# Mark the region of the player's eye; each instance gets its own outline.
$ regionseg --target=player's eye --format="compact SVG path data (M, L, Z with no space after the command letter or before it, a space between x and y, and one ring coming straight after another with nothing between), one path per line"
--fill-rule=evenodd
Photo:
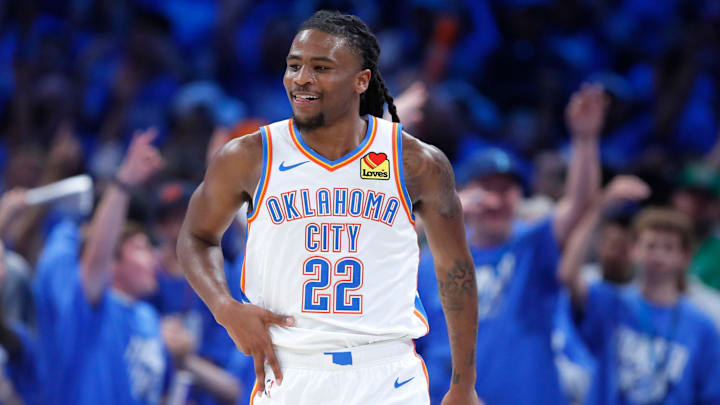
M316 66L315 69L317 71L326 71L330 70L330 68L326 66Z
M294 72L299 70L300 68L300 66L296 64L291 64L287 66L289 70Z

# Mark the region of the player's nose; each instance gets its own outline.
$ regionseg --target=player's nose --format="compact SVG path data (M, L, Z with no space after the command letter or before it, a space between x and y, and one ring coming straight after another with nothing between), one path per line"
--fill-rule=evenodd
M309 84L314 83L315 79L315 75L314 75L313 71L306 66L302 66L295 74L293 80L294 83L299 86L303 86Z

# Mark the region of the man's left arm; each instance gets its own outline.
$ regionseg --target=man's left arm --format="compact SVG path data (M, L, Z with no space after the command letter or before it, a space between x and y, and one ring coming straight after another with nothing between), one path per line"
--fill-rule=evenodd
M442 403L443 405L458 404L474 404L478 402L474 387L476 378L475 353L478 320L477 305L477 289L473 262L466 241L461 206L455 187L453 172L449 162L442 152L409 136L404 136L403 145L404 151L403 155L408 189L412 199L414 209L422 218L429 245L433 255L440 297L448 328L453 368L450 388Z
M593 201L599 197L601 178L601 172L598 148L598 140L601 132L608 103L608 99L601 85L597 84L584 84L581 89L573 94L565 112L568 129L572 137L572 153L568 171L564 196L560 201L554 217L554 229L558 244L563 247L572 230L582 217L586 209Z

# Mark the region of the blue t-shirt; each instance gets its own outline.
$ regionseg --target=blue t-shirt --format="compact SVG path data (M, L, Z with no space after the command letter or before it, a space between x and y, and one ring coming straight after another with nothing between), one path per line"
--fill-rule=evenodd
M81 284L78 260L79 244L79 229L72 222L62 222L54 228L47 240L45 248L38 263L35 290L37 300L41 366L46 394L46 404L107 405L152 405L159 404L167 376L168 358L161 338L158 314L149 304L121 297L108 289L94 307L88 301Z
M479 319L477 349L477 393L489 405L542 404L565 404L566 400L561 390L554 361L551 339L560 285L555 277L559 258L559 248L552 225L553 221L550 217L527 226L515 227L509 239L502 245L490 248L470 247L475 265L479 296ZM427 308L431 330L428 337L419 341L421 352L427 362L430 378L432 401L437 403L448 389L451 373L451 360L447 340L447 330L438 296L430 276L433 272L432 259L425 255L421 259L418 284L421 297Z
M590 287L581 328L582 335L598 360L598 371L587 404L624 404L628 405L653 404L673 405L702 404L720 404L720 338L712 322L684 297L674 306L659 306L646 301L637 288L622 289L603 282L598 282Z
M555 357L555 363L562 389L570 403L580 404L585 402L593 379L595 368L595 359L585 345L580 336L574 321L568 291L561 291L558 301L558 307L555 314L554 329L552 336L552 346Z

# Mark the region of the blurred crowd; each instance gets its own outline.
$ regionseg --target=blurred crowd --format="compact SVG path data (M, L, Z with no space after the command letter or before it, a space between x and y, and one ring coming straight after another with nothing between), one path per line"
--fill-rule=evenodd
M0 359L0 404L246 404L254 381L253 361L241 354L182 276L174 248L190 195L203 176L208 161L225 142L292 114L281 80L286 53L299 24L319 8L338 9L358 15L373 29L381 45L380 67L408 132L446 152L455 167L479 289L478 391L489 405L508 403L720 403L720 339L720 119L720 2L709 0L456 0L358 1L212 0L58 1L0 1ZM439 403L450 379L449 348L429 250L422 251L418 287L432 330L416 344L429 366L433 403ZM669 270L634 249L648 229L673 234L688 260ZM223 240L227 282L238 301L246 225L240 213ZM650 306L653 274L678 270L688 268L673 286L682 297L677 311ZM79 187L72 196L41 203L36 188L78 175L90 175L92 187ZM624 335L624 361L615 361L610 342ZM644 208L663 205L660 218L677 218L668 225ZM692 242L684 243L684 228L690 229ZM660 339L681 343L644 344Z

